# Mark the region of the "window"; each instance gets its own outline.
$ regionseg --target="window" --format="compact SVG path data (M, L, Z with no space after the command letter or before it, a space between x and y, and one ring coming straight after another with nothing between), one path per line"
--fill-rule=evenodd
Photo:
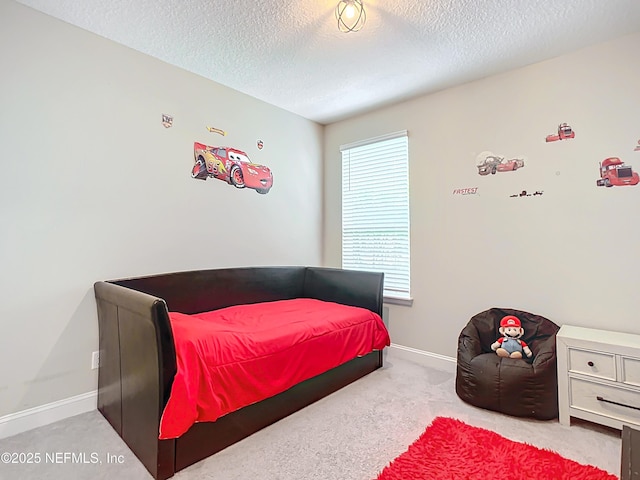
M385 301L396 299L410 301L410 249L408 153L408 138L406 130L380 137L341 146L342 158L342 267L346 269L385 272L384 291Z

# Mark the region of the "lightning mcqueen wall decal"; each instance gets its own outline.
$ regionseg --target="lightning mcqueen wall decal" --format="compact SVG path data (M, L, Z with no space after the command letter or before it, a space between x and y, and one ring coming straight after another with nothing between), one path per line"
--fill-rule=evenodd
M245 152L231 147L208 146L202 143L194 142L194 164L191 174L192 178L205 180L209 177L220 179L238 188L251 188L261 195L269 192L273 184L273 175L269 167L253 163Z

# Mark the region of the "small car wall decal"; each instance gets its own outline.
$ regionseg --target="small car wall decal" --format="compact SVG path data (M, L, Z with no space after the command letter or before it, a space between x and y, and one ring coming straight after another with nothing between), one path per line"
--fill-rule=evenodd
M522 190L519 194L514 194L509 196L512 198L523 197L538 196L543 194L543 191L536 191L532 194L533 193L529 193L525 190Z
M205 180L209 177L220 179L237 188L248 188L253 189L260 194L265 194L269 192L273 184L273 175L269 167L253 163L245 152L231 147L208 146L201 143L194 142L194 164L191 174L192 178Z
M488 155L485 157L480 159L477 164L478 174L484 176L490 174L494 174L497 172L514 171L525 166L524 159L515 159L505 160L505 158L493 155Z
M562 123L558 125L557 133L553 134L547 135L545 140L547 143L571 138L575 138L575 133L570 126L566 123Z

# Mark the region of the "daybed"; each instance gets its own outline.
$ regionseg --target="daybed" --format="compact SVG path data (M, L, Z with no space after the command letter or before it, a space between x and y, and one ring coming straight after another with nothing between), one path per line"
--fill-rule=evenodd
M176 352L178 341L174 342L173 311L183 316L218 311L236 306L299 299L313 299L366 309L382 316L383 274L317 267L256 267L219 269L171 273L135 278L96 282L94 286L98 313L100 360L98 387L98 409L149 471L157 479L167 479L178 471L238 441L280 419L339 389L382 366L382 346L347 359L339 365L265 399L222 415L215 421L197 421L183 434L176 438L160 439L159 432L165 408L170 399L173 384L179 377ZM389 341L385 329L386 345Z

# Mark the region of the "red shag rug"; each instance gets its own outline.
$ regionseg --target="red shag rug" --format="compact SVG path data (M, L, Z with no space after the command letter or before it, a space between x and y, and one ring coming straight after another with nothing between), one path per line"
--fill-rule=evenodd
M593 466L583 465L571 460L564 458L555 452L538 448L524 443L514 442L491 431L471 426L453 418L437 417L421 436L409 448L382 471L376 480L486 480L490 479L519 480L617 480L616 476Z

